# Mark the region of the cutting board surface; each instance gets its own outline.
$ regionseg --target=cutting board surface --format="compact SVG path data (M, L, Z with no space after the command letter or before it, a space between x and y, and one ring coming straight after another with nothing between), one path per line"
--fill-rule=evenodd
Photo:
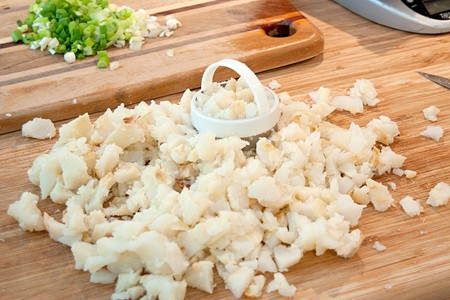
M435 208L425 204L430 189L441 181L450 182L450 91L427 80L415 72L420 71L450 77L450 34L436 35L419 35L397 31L373 23L355 15L329 0L291 0L296 8L301 10L323 33L326 41L323 54L309 60L257 74L264 85L276 79L282 85L278 92L289 92L295 101L309 101L308 93L322 86L330 88L334 95L342 95L351 87L356 79L370 79L378 90L381 101L377 106L365 109L364 114L352 115L346 112L333 112L330 121L347 129L352 121L362 126L384 114L398 124L401 134L391 146L395 152L407 157L404 168L417 171L417 176L411 180L388 173L376 179L381 182L396 182L397 190L390 190L397 204L381 214L368 205L357 227L365 236L357 255L346 260L329 251L320 257L308 251L298 264L285 273L289 282L299 288L293 299L308 300L324 299L375 300L405 299L450 300L450 205ZM100 300L109 299L114 291L114 285L91 284L88 273L73 269L75 264L69 247L52 240L46 232L23 232L13 218L6 214L9 205L18 199L24 190L38 194L40 189L29 182L27 171L36 157L50 150L57 140L38 140L25 138L17 131L0 135L0 299ZM189 288L186 296L187 300L235 299L216 275L216 285L213 295ZM408 195L420 201L425 210L420 216L412 218L406 215L399 204L400 199ZM438 143L419 135L429 124L443 127L444 135ZM61 217L63 207L52 203L48 199L39 202L38 207L57 218ZM426 121L421 110L435 104L441 111L436 122ZM0 0L0 12L5 6L26 5L24 0ZM178 6L177 0L164 0L164 11ZM376 240L387 246L385 251L379 252L372 248ZM264 293L260 299L281 299L277 293ZM164 96L164 100L179 101L181 94ZM149 11L158 7L157 2L148 0ZM202 5L203 0L191 0L189 4ZM14 18L22 18L23 13L16 9ZM28 49L23 49L30 55L38 55ZM272 275L266 274L268 281L272 279ZM0 13L1 22L6 13ZM57 122L58 128L66 122ZM92 119L101 115L93 114Z
M134 8L143 8L153 15L161 17L172 14L184 24L169 38L146 39L141 51L132 51L127 48L119 49L113 47L108 50L110 60L119 62L121 67L114 71L96 68L96 58L91 57L70 65L66 63L61 55L50 55L49 51L30 50L27 45L11 43L10 35L14 29L16 20L26 18L28 2L23 0L15 2L2 0L0 4L0 13L4 27L0 31L0 133L18 129L25 122L35 117L49 118L54 121L75 117L86 112L97 112L122 103L128 104L151 99L198 87L204 69L211 63L226 58L237 59L247 64L256 72L270 69L298 62L318 55L323 50L323 37L319 30L314 26L287 0L258 0L168 1L158 8L155 3L160 1L118 1L113 3L125 4ZM274 37L266 34L276 27L280 31L291 28L295 33L282 37ZM215 77L222 80L234 74L224 69ZM175 55L171 58L165 53L171 49Z

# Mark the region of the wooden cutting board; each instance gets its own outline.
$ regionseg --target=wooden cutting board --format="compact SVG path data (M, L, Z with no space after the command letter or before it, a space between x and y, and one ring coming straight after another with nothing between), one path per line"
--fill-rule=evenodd
M430 189L442 180L450 184L450 91L427 80L414 71L420 71L450 77L450 34L436 35L420 35L397 31L375 24L355 15L329 0L292 0L293 4L305 14L323 32L326 41L323 54L304 62L260 73L257 75L265 85L275 79L282 85L278 92L289 92L295 101L309 101L308 93L322 86L330 88L334 95L344 94L356 79L369 78L378 90L381 101L377 106L365 109L364 114L352 115L345 112L333 112L331 122L347 128L352 121L362 126L381 115L386 115L398 124L401 134L391 146L395 152L407 157L404 168L417 171L417 177L410 179L389 174L376 179L384 183L396 182L397 190L391 190L396 206L383 213L376 212L370 205L365 209L358 225L365 237L357 255L348 259L338 257L330 250L320 257L308 251L298 264L285 273L288 280L299 289L293 299L307 300L326 299L370 300L399 299L426 299L439 300L450 299L450 205L435 208L425 204ZM56 140L38 140L25 138L18 131L0 135L0 299L101 300L110 299L115 286L89 283L89 274L75 269L70 248L52 240L46 232L23 232L14 219L6 214L9 205L18 199L24 190L39 194L39 189L29 182L27 172L35 158L51 149ZM189 287L186 300L235 299L218 277L213 295ZM411 218L404 213L398 202L407 195L420 201L425 211L418 217ZM444 135L438 143L419 135L429 125L439 125L445 130ZM434 104L441 109L437 123L424 120L422 109ZM61 207L44 200L37 205L57 218L61 215ZM373 247L375 240L387 246L385 251L377 252ZM276 293L263 294L260 299L281 299ZM164 0L168 11L177 0ZM180 94L163 97L178 102ZM9 0L9 5L16 3L25 3L21 0ZM150 9L158 3L147 0ZM203 3L203 0L193 0L189 3ZM65 122L57 122L58 127ZM266 274L269 281L272 275Z
M210 63L226 58L237 59L247 64L256 72L262 71L298 62L318 55L323 50L323 35L287 0L254 0L170 1L114 1L135 8L143 8L158 16L175 15L184 25L169 38L146 39L141 51L132 51L127 48L108 50L110 60L119 62L121 67L114 71L96 68L96 58L88 58L70 65L66 63L61 55L52 56L46 51L32 51L25 45L12 43L10 36L15 27L15 21L26 17L29 1L0 0L0 12L3 26L0 31L0 133L19 129L23 123L35 117L48 118L55 121L71 118L87 112L99 112L122 103L129 104L152 99L199 86L202 72ZM234 75L226 70L216 76L219 80ZM278 28L279 36L268 36L273 30ZM174 50L173 58L166 55L167 50ZM156 3L165 4L157 8Z

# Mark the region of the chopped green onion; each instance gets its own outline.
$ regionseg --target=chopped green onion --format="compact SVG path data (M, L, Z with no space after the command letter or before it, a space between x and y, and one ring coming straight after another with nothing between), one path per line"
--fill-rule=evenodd
M106 48L107 44L107 43L106 39L101 39L100 42L98 49L100 50L104 50Z
M87 46L83 48L83 54L87 56L92 56L94 51L93 51L92 47L88 46Z
M109 58L106 51L98 51L98 54L97 52L99 59L97 65L98 68L107 68L109 65Z
M168 30L161 29L159 24L142 10L136 11L127 7L118 7L114 4L110 4L109 0L37 0L30 4L28 14L24 21L17 20L18 27L12 34L12 41L17 42L21 41L34 49L47 49L52 53L64 54L72 51L77 59L82 59L86 56L92 56L102 52L112 45L123 46L132 39L140 42L133 44L133 49L140 48L144 36L152 36L149 31ZM110 63L105 51L105 56L99 57L99 67L107 67Z
M37 32L39 36L41 39L45 37L50 37L51 35L50 31L47 29L39 29L41 30L37 30L39 31Z
M95 45L95 41L90 38L92 37L88 37L85 41L85 44L90 47L93 47Z
M21 40L23 39L22 34L18 29L12 32L12 39L14 43L16 43Z

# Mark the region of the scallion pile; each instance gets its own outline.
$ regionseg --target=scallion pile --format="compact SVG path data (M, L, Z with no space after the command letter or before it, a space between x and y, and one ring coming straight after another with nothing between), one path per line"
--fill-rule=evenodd
M109 59L105 50L110 46L123 47L128 41L132 50L140 49L145 37L170 36L173 30L182 24L172 17L166 18L166 25L161 25L156 22L156 18L151 16L142 9L136 11L128 7L119 7L108 0L38 0L30 5L28 15L24 21L18 21L18 27L12 34L12 41L17 42L21 41L34 49L48 50L51 54L65 54L72 52L77 59L83 59L87 56L99 55L98 68L106 68L109 64Z

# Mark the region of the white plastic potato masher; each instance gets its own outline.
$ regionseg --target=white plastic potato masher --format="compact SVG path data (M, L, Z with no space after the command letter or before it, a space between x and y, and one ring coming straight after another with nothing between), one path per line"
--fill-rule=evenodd
M204 132L209 131L215 134L215 136L221 138L235 135L243 138L255 136L262 134L272 129L277 123L280 117L279 100L277 94L270 89L263 86L255 74L244 64L238 61L230 59L225 59L218 62L211 64L204 72L201 83L201 90L194 95L191 101L191 118L193 126L200 132ZM208 116L201 111L197 106L197 95L205 90L213 84L214 73L220 67L226 67L235 71L246 83L252 92L258 109L258 115L252 118L228 120L224 119L219 119ZM273 103L270 107L267 97L267 93L273 97Z

